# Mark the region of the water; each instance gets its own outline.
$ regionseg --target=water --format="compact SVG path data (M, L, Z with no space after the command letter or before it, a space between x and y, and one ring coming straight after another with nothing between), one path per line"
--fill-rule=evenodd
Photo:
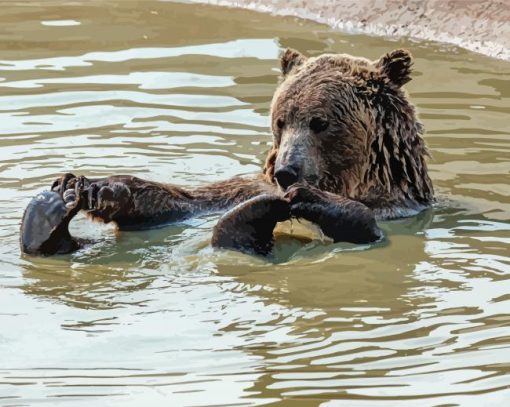
M0 219L0 404L6 406L36 405L181 406L274 404L292 406L342 405L355 406L495 406L510 401L510 211L509 162L510 64L442 45L343 35L315 23L213 7L145 1L112 3L10 3L2 5L0 40ZM33 258L19 255L18 230L23 208L35 193L48 187L59 174L71 170L91 177L125 172L153 180L192 185L258 171L269 147L268 107L277 79L277 55L283 47L294 47L312 56L324 52L346 52L375 58L393 48L405 46L416 56L414 80L407 87L421 114L433 158L429 169L442 205L415 218L382 224L388 240L371 248L280 239L271 260L212 250L207 245L216 216L203 216L183 224L150 231L117 234L113 228L78 218L72 226L76 234L101 239L97 244L67 257Z

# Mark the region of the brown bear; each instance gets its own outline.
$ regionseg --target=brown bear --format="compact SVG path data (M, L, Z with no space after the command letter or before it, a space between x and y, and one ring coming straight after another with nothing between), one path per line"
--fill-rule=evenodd
M423 129L402 86L410 80L412 57L407 50L395 50L374 61L345 54L327 54L308 58L294 50L287 49L281 58L282 79L274 95L271 107L273 145L267 157L262 174L213 183L191 189L144 180L131 176L120 175L101 179L89 179L66 174L54 182L51 190L59 195L72 215L61 216L67 224L78 210L84 210L91 218L105 222L115 222L121 230L138 229L183 219L205 211L227 211L214 229L212 245L265 254L272 248L272 232L276 223L293 217L304 218L317 224L333 241L372 242L382 236L375 220L411 216L431 205L434 195L425 160L428 154L422 135ZM70 243L66 225L64 238L51 227L35 232L29 223L37 216L25 213L22 229L22 251L47 254L41 247L52 247L53 252L61 252L78 246ZM44 199L28 206L39 216L44 216ZM66 244L33 244L33 235L38 242L44 241L45 232L50 241L66 241Z

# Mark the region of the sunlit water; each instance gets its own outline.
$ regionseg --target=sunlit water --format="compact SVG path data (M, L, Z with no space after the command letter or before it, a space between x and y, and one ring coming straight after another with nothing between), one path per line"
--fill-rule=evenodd
M219 8L147 1L143 2L2 5L0 39L0 405L164 406L246 405L272 403L291 406L341 405L346 406L495 406L510 401L510 133L510 65L448 46L338 34L318 24ZM48 187L59 174L69 171L90 176L127 173L153 180L191 185L259 171L269 145L268 108L278 77L278 52L292 46L312 56L324 52L346 52L373 58L402 45L411 50L416 58L414 79L407 87L427 129L426 138L433 157L429 169L442 205L413 219L382 223L387 240L370 248L279 239L274 256L268 260L227 252L216 252L207 246L216 217L206 216L157 230L117 234L112 227L94 225L82 217L73 223L75 234L100 239L98 243L67 257L33 258L19 255L18 230L23 209L34 194Z

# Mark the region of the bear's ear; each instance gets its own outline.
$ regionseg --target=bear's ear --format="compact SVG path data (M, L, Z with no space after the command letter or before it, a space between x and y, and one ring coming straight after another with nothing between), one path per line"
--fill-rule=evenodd
M280 58L281 70L284 77L294 68L302 64L306 59L306 57L297 51L293 49L287 48Z
M397 49L384 55L378 60L376 61L375 65L380 71L384 75L394 84L399 87L402 86L411 80L410 73L411 75L411 68L413 63L411 54L409 51L402 49Z

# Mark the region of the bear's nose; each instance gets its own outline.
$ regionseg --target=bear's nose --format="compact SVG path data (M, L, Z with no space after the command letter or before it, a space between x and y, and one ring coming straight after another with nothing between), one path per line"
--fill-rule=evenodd
M293 166L286 166L279 169L275 172L274 176L281 188L285 190L291 185L298 181L298 169Z

